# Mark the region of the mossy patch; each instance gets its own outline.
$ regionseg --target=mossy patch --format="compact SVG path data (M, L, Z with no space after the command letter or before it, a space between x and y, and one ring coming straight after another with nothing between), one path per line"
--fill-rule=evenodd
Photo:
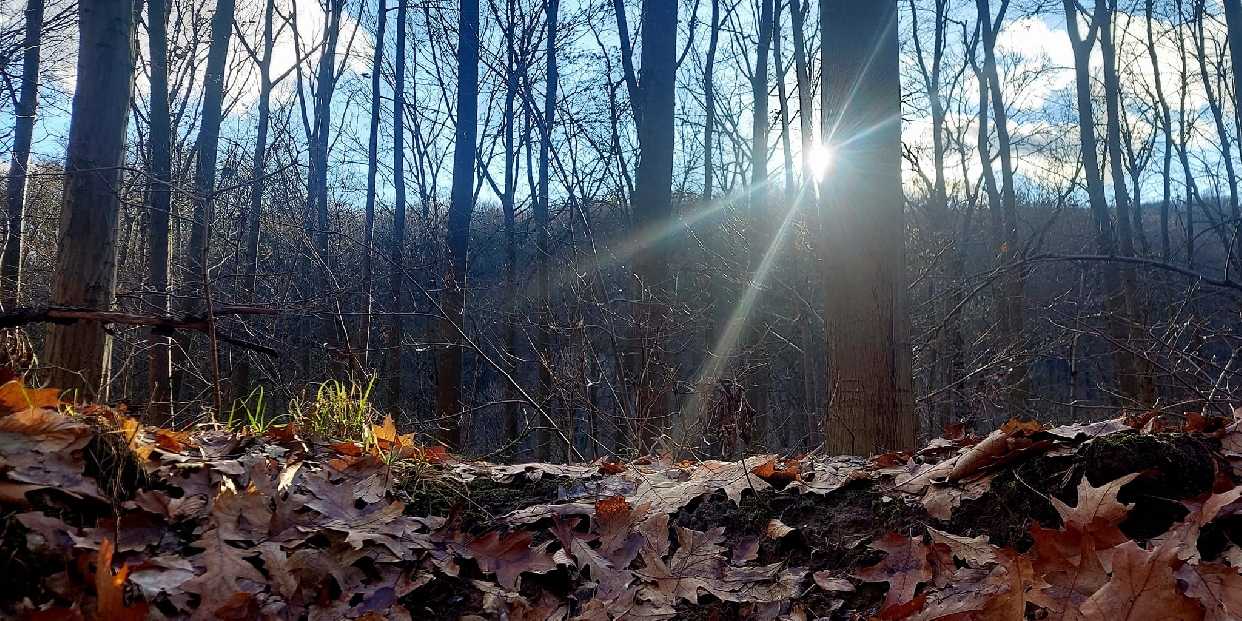
M1119 526L1128 537L1138 540L1150 539L1167 531L1173 524L1186 516L1188 510L1180 501L1193 498L1211 490L1216 472L1212 448L1203 437L1177 433L1142 435L1135 433L1119 433L1099 438L1083 446L1079 451L1087 480L1095 487L1131 473L1144 473L1119 491L1118 500L1123 503L1133 503L1128 519Z
M461 505L461 517L464 530L472 534L478 534L495 529L499 518L512 512L535 505L557 501L562 488L571 486L574 480L562 477L544 477L536 481L517 476L512 482L503 483L484 478L476 479L468 483L460 483L440 478L418 478L405 480L401 486L407 497L405 514L417 516L447 516L454 506Z

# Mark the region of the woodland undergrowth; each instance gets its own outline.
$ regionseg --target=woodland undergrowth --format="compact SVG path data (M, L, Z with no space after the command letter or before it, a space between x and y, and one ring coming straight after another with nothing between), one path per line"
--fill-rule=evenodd
M957 425L919 451L863 457L754 455L739 461L677 461L670 455L574 464L470 462L398 432L391 419L366 423L311 407L293 421L267 421L243 414L229 423L181 431L144 426L121 409L63 402L57 390L29 390L17 378L0 386L0 617L29 620L236 619L461 619L560 620L647 619L900 619L931 620L1004 619L1242 619L1242 429L1234 419L1156 414L1056 427L1015 421L982 438Z

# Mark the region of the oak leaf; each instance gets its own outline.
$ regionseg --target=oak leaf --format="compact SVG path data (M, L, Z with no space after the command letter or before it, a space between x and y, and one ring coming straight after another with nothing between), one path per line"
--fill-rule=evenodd
M1205 621L1228 621L1242 617L1242 576L1237 568L1205 563L1196 565L1184 564L1175 574L1176 578L1186 583L1186 594L1199 600L1205 610Z
M907 603L915 599L915 594L920 584L928 581L933 577L932 568L928 558L929 548L919 539L914 539L890 532L884 539L870 544L871 549L886 552L886 556L879 564L859 570L853 576L865 582L888 583L889 587L885 602L885 608Z
M1195 621L1203 619L1203 611L1198 602L1179 593L1177 579L1170 564L1175 551L1158 549L1148 552L1132 541L1119 545L1112 558L1112 578L1081 605L1081 613L1086 621Z
M548 543L534 547L530 545L534 537L533 531L517 531L503 538L495 531L471 541L466 547L472 557L476 560L481 571L488 574L496 574L498 583L507 589L516 590L519 575L524 572L543 574L555 570L557 566L551 555L546 552Z

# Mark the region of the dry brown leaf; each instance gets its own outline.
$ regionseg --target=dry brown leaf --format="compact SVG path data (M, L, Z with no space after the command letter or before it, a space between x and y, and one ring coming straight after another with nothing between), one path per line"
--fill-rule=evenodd
M781 520L773 518L768 522L765 533L768 539L779 540L797 530L783 523Z
M1242 576L1237 568L1207 563L1195 565L1186 563L1176 573L1176 578L1186 583L1186 594L1199 600L1205 610L1205 621L1231 621L1242 617Z
M139 601L130 606L124 603L124 584L128 578L130 567L124 564L115 576L111 570L113 551L113 546L110 540L104 539L97 558L94 584L97 595L97 612L96 621L140 621L145 617L148 607L146 601Z
M1179 593L1177 580L1169 563L1175 555L1173 551L1156 550L1148 552L1133 542L1125 542L1118 547L1112 557L1112 578L1081 605L1082 616L1088 621L1197 621L1203 619L1203 611L1198 602Z
M997 562L996 548L989 543L987 536L983 535L972 538L968 538L944 532L928 527L929 533L934 543L947 545L954 557L967 562L971 567L980 568Z
M29 409L56 408L61 404L60 396L60 390L54 388L36 389L27 388L19 377L0 385L0 416Z
M876 550L886 552L887 556L877 565L859 570L853 576L865 582L882 583L889 583L889 588L885 603L886 608L908 603L915 599L915 594L919 585L930 580L933 576L931 565L928 558L929 549L920 539L914 539L890 532L884 539L871 543L870 547Z
M530 547L535 534L529 531L519 531L502 538L498 532L493 532L471 541L467 546L470 554L477 562L482 572L489 574L495 573L499 584L507 589L516 590L518 576L524 572L542 574L555 570L557 566L551 555L546 553L547 543L537 547Z
M843 578L833 577L830 572L825 570L813 573L813 579L817 586L827 592L854 592L856 587L848 580Z
M1121 488L1138 477L1141 473L1133 473L1106 483L1099 487L1093 487L1084 475L1078 487L1078 503L1072 508L1055 497L1050 498L1067 528L1076 528L1084 531L1098 529L1099 524L1093 525L1098 519L1108 527L1113 527L1125 520L1132 505L1118 502L1117 496Z

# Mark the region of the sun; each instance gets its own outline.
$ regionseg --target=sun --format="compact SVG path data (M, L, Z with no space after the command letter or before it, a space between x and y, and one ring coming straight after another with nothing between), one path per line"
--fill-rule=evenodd
M815 144L809 154L808 161L811 173L817 181L822 180L826 173L832 168L835 158L835 154L832 148L827 145L821 144Z

